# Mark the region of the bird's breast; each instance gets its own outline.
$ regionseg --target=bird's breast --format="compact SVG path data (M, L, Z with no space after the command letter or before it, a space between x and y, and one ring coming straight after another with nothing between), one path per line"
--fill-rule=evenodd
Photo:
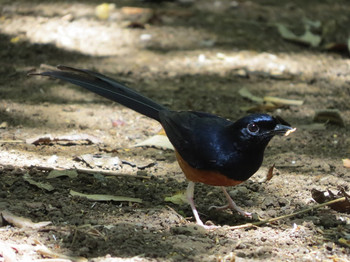
M181 157L177 151L176 152L176 157L181 168L187 179L193 182L198 182L214 186L232 186L237 185L243 182L244 181L236 180L218 171L212 170L197 169L191 166Z

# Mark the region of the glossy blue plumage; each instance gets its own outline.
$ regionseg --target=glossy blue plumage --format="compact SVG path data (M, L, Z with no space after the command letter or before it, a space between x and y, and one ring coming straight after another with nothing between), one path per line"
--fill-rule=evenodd
M200 112L184 112L160 111L160 119L169 139L183 159L187 161L194 168L206 170L215 170L227 176L232 179L242 181L246 180L258 170L262 163L265 148L273 135L268 135L271 130L274 130L278 122L276 119L266 114L255 114L242 118L235 122L232 122L217 116ZM252 134L246 127L251 123L259 124L260 130L257 134Z
M179 154L191 167L204 170L211 170L216 171L234 180L242 181L247 179L255 173L261 165L265 148L272 137L276 134L287 131L288 127L280 124L281 128L275 129L279 124L279 120L266 114L255 114L244 117L234 122L229 121L223 118L208 113L187 111L188 112L181 112L171 111L152 100L114 80L98 73L92 72L88 70L77 69L64 66L59 66L60 71L51 71L40 73L39 75L49 76L73 83L114 101L122 104L138 112L154 119L160 122L164 128L169 139Z

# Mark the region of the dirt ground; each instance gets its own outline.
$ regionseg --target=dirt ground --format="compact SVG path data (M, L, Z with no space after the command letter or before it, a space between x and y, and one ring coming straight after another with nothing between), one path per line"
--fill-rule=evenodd
M350 6L347 0L319 1L252 0L228 1L117 1L106 20L97 17L94 10L101 1L86 1L0 1L0 210L2 214L0 232L0 261L46 261L70 261L349 261L350 221L348 214L325 207L256 227L234 229L230 227L253 222L231 211L208 211L208 206L224 204L225 200L220 188L196 184L195 199L202 220L222 227L214 230L205 230L195 224L189 204L174 204L164 199L185 190L187 184L172 150L153 147L132 147L159 132L160 124L130 110L68 84L39 77L28 77L27 73L39 68L43 64L53 66L60 64L91 69L116 78L155 100L175 110L207 111L234 120L247 114L243 108L256 105L238 94L243 86L258 97L273 96L304 101L303 105L272 108L269 113L281 116L298 129L288 137L275 137L266 150L263 166L250 180L228 190L236 203L244 209L256 213L264 219L290 214L317 205L311 194L312 189L337 191L341 186L349 193L350 171L343 166L342 159L349 158L350 94L350 61L348 51L343 48L350 34ZM313 48L284 40L275 28L278 23L284 24L298 34L303 34L305 18L322 23L315 33L322 36L321 46ZM315 126L313 120L315 112L325 109L338 109L345 126L329 123L325 126ZM122 161L101 167L88 165L78 158L85 154L113 155ZM90 201L83 197L71 196L71 190L86 194L99 194L138 198L143 202L123 201ZM49 134L55 137L76 135L95 139L72 141L53 141L36 145L28 143L28 139ZM74 175L48 178L51 170L78 169ZM276 167L274 176L269 182L262 182L273 163ZM324 46L334 43L338 52L326 51ZM36 222L51 221L49 225L32 224L24 218Z

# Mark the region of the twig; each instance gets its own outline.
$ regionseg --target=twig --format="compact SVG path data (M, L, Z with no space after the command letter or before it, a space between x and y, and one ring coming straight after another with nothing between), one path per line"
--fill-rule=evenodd
M78 171L77 172L90 174L93 173L97 173L105 175L122 176L137 178L145 179L149 179L152 177L146 176L139 176L141 175L134 176L126 174L119 173L114 171L100 170L96 170L81 168L75 168L74 170Z
M21 140L0 140L0 144L11 143L25 143L25 141Z
M295 216L301 214L306 213L313 210L317 209L339 202L345 201L347 199L344 197L343 197L333 200L320 204L314 206L297 212L290 214L277 217L260 221L257 222L244 224L236 226L228 227L230 229L240 229L244 228L257 227L267 223L269 223L283 219Z
M97 170L81 168L70 168L65 170L69 170L74 170L80 173L88 174L95 173L106 175L121 176L137 178L144 179L151 179L151 177L147 176L136 175L136 176L125 174L119 173L119 172L104 170ZM39 170L45 171L49 171L56 170L55 168L51 167L41 166L37 166L31 165L33 166L25 166L21 168L24 169L30 169L35 168ZM9 168L9 166L2 166L0 164L0 167L4 167ZM15 167L14 166L10 166L11 168L15 169ZM59 170L63 170L65 169L60 168L62 169L56 169Z

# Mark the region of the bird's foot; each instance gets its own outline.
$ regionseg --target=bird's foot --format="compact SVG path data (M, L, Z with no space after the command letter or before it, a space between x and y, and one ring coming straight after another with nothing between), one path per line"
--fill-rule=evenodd
M197 225L203 227L203 228L208 230L220 228L218 227L221 227L213 224L207 225L209 224L205 224L200 220L198 221L197 219L196 223Z
M221 226L213 225L208 225L202 224L204 225L201 225L204 229L209 230L216 229L220 227Z
M237 211L237 212L246 217L252 218L253 217L252 213L246 212L236 205L236 204L232 199L228 193L225 187L221 187L224 194L227 200L227 204L223 206L213 206L209 207L209 210L212 209L220 210L229 209Z
M229 203L223 206L211 206L210 205L209 210L214 209L219 210L230 209L236 211L242 215L246 217L252 218L252 213L248 212L245 211L238 207L233 201L229 201Z

